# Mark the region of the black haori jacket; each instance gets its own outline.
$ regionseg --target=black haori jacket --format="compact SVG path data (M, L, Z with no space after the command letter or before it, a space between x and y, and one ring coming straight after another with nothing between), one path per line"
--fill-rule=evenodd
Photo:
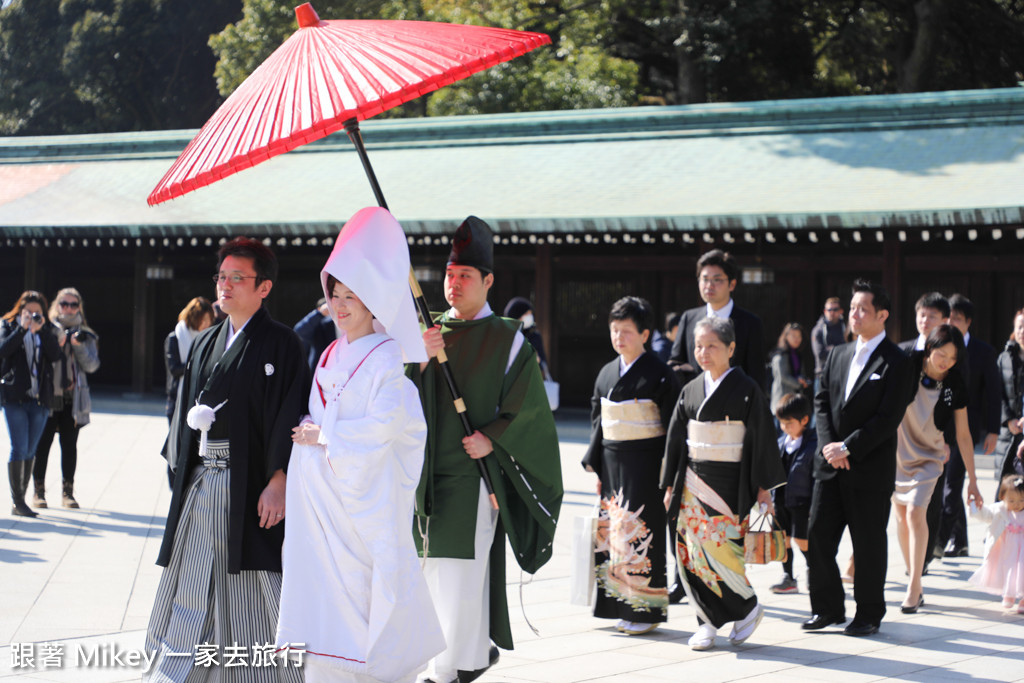
M281 551L285 524L280 523L268 529L260 529L257 506L260 495L276 470L286 469L292 448L291 431L306 412L310 382L305 353L297 336L291 329L273 320L262 307L248 322L233 345L244 344L229 376L226 391L228 402L218 413L218 418L229 420L230 464L230 497L228 547L228 571L257 570L281 571ZM215 348L224 348L229 322L225 321L204 331L193 342L182 381L183 385L164 455L176 468L172 499L157 565L168 566L191 471L198 463L198 432L188 427L185 417L203 387L198 385L199 375Z

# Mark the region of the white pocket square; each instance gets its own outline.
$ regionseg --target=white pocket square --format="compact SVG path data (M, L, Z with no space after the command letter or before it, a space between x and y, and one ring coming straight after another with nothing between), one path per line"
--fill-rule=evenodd
M876 373L872 373L869 377L869 381L872 380L877 380L882 379L880 375Z

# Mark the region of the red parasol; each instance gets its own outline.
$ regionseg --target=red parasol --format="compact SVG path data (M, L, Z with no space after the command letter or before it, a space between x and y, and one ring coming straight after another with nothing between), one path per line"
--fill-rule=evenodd
M475 26L413 21L321 21L309 2L296 8L299 29L238 87L193 139L147 198L150 206L171 199L344 128L356 148L379 205L388 208L368 158L357 122L551 42L545 34ZM442 348L436 356L466 435L473 435L466 409ZM420 286L410 270L410 284L419 314L428 328L433 323ZM491 482L481 458L476 461L495 510L498 506Z
M346 127L358 147L358 122L551 42L545 34L477 26L418 21L321 21L309 3L296 7L299 29L243 82L204 125L147 198L151 206L179 196Z

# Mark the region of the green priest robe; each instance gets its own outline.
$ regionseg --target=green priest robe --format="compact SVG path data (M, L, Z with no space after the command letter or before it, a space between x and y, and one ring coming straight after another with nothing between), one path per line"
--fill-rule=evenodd
M441 325L449 365L465 402L470 424L491 440L494 452L483 459L493 485L500 511L490 555L490 637L501 648L512 649L505 585L505 539L506 534L519 566L533 574L551 558L553 540L563 492L557 435L533 346L525 342L505 372L519 323L493 315L470 321L451 319L446 314L434 319ZM427 556L472 560L480 479L478 466L463 449L464 430L437 362L431 361L421 374L418 365L408 365L408 374L419 389L428 427L424 468L417 495L413 533L419 552L423 555L423 533L427 534Z

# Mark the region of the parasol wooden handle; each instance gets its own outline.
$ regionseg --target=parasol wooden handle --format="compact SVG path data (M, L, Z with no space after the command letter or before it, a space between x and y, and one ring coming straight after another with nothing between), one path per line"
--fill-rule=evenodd
M352 118L342 124L346 133L356 149L376 199L381 208L389 209L368 157L358 124L358 119ZM456 384L443 349L441 349L436 357L463 427L466 436L471 436L475 432L468 419L465 403ZM421 288L411 267L409 281L415 303L420 316L427 328L432 326L433 322ZM498 502L489 476L482 459L475 459L493 509L499 509Z
M456 411L459 417L466 436L472 436L474 430L469 421L465 403L456 384L443 348L438 351L436 358L449 390ZM409 280L415 303L425 326L429 328L433 323L421 288L411 268ZM499 506L489 475L483 462L483 458L478 458L476 462L483 482L493 509L498 510Z

